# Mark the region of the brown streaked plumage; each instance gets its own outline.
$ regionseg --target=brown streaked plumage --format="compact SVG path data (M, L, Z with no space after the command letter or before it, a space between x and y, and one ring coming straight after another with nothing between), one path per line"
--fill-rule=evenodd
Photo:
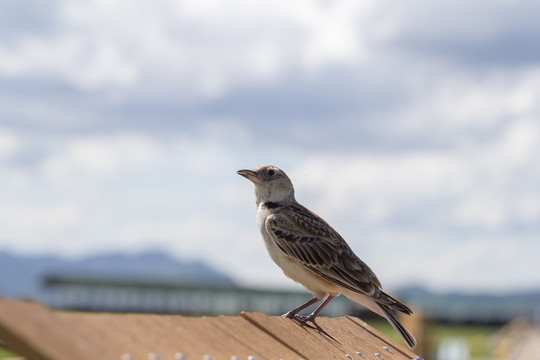
M399 323L394 311L413 314L408 307L383 291L380 283L373 271L361 260L356 255L341 236L330 225L317 215L298 203L294 196L294 187L285 172L274 166L266 165L250 170L239 170L238 173L251 181L254 185L257 205L257 222L270 256L287 276L305 286L314 295L313 299L283 315L304 324L310 323L316 328L323 331L315 321L318 314L334 297L342 294L386 318L412 349L417 345L412 335ZM301 316L297 313L322 299L321 305L309 316Z

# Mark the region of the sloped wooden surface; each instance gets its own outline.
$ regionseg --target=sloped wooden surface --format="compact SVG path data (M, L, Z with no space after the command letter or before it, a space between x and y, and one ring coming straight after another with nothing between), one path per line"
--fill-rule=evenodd
M390 340L359 319L351 317L335 318L319 318L318 323L331 337L308 327L301 327L292 320L268 316L261 313L243 313L239 316L224 316L195 318L170 315L87 313L54 311L38 303L12 300L0 300L0 338L6 346L29 360L87 360L103 359L120 360L128 354L135 360L149 360L149 354L157 354L161 360L180 358L181 353L188 359L202 359L207 355L216 360L237 358L246 360L251 356L257 360L270 359L346 359L348 354L354 359L362 359L360 353L367 359L379 360L412 359L417 357L405 347Z

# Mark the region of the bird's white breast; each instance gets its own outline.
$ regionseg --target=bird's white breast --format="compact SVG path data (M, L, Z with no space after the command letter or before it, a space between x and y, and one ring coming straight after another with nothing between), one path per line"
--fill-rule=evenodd
M268 252L273 261L280 267L285 275L295 281L300 283L316 297L322 299L328 294L335 296L341 293L336 285L325 280L311 271L306 267L294 259L290 257L281 250L272 239L266 228L265 223L266 218L272 214L271 210L265 207L261 204L258 208L257 217L257 222Z

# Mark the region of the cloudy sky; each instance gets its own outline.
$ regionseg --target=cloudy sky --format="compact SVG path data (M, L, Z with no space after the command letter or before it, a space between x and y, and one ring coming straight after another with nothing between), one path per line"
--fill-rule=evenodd
M132 253L158 249L184 260L201 259L248 285L289 286L290 282L268 258L256 226L254 198L250 183L236 174L236 170L271 163L282 167L294 181L298 200L329 221L390 288L419 282L437 290L482 290L499 292L540 286L540 63L539 1L442 0L288 1L132 1L110 0L0 1L0 249L21 254L54 254L72 258L113 251Z

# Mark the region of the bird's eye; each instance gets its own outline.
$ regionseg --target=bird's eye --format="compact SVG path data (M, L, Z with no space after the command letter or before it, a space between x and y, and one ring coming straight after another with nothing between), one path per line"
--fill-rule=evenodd
M275 171L273 170L269 170L268 173L269 176L274 176L275 175Z

